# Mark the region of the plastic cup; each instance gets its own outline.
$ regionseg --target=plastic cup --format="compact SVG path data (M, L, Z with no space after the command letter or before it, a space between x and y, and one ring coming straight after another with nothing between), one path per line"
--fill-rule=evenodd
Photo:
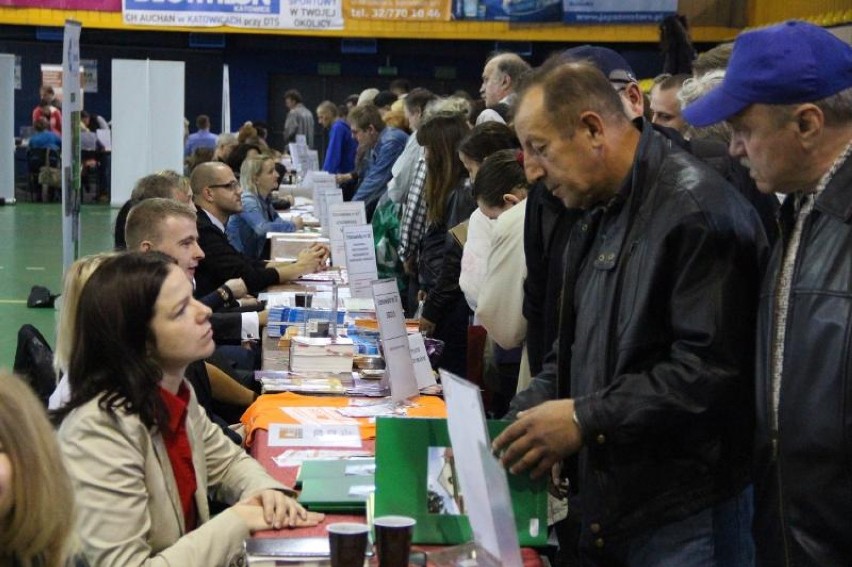
M327 531L329 535L330 555L332 567L363 567L368 540L369 526L365 524L345 522L347 523L335 523L327 525Z
M413 528L416 523L414 518L403 516L384 516L373 519L376 537L376 546L380 567L408 567Z

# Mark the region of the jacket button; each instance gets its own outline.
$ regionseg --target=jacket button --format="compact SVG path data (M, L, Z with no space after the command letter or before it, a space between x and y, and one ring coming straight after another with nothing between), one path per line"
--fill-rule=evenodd
M584 223L582 224L581 225L581 231L585 232L588 231L588 224Z
M615 258L615 254L614 253L611 253L607 254L607 260L609 261L611 261Z
M603 538L598 538L594 540L594 544L596 548L600 549L604 547L604 542Z
M605 256L604 254L600 254L597 259L597 260L602 262L605 261Z
M599 444L603 444L606 442L606 438L604 434L598 434L596 437L596 442Z
M590 525L590 529L593 534L597 534L600 533L601 529L601 525L598 523L593 523Z

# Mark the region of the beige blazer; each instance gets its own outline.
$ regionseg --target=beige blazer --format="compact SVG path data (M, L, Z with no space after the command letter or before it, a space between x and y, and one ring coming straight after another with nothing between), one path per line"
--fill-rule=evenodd
M77 528L83 552L92 567L172 566L181 567L228 565L241 556L243 540L251 534L239 515L230 510L224 511L211 520L207 500L208 493L223 502L232 503L263 489L278 489L293 492L269 476L258 463L232 442L208 419L192 393L188 409L187 430L198 486L195 497L200 525L187 535L174 476L162 436L150 432L137 417L118 411L114 419L98 407L98 400L93 400L70 413L63 421L59 433L62 449L76 492Z

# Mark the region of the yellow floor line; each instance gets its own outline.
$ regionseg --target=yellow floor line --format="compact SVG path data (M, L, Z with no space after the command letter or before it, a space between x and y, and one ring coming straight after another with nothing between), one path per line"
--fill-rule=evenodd
M27 300L9 299L0 299L0 304L26 304Z

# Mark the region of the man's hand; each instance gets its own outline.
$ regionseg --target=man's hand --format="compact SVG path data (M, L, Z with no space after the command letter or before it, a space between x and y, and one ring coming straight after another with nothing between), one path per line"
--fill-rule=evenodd
M310 267L309 271L321 271L326 267L327 261L330 256L330 250L327 245L320 243L315 243L300 252L296 263Z
M419 329L420 333L427 337L431 337L435 330L436 324L432 322L421 316L419 320Z
M239 305L242 307L256 307L259 305L259 301L255 298L248 295L239 300Z
M412 276L416 275L417 261L416 257L412 255L407 258L403 263L403 268L406 275Z
M582 446L581 431L573 419L574 409L574 401L570 399L546 402L529 410L518 413L518 420L505 429L492 443L492 450L500 459L503 465L514 475L530 469L532 478L537 478L549 473L554 465L563 459L577 452Z
M268 322L269 311L268 309L264 309L258 312L258 318L259 326L262 328L267 326Z
M299 216L295 216L291 221L293 223L296 228L296 230L302 230L304 227L304 223L303 219Z
M224 285L230 289L235 299L240 299L244 297L248 293L246 285L243 279L239 278L235 278L226 281Z

